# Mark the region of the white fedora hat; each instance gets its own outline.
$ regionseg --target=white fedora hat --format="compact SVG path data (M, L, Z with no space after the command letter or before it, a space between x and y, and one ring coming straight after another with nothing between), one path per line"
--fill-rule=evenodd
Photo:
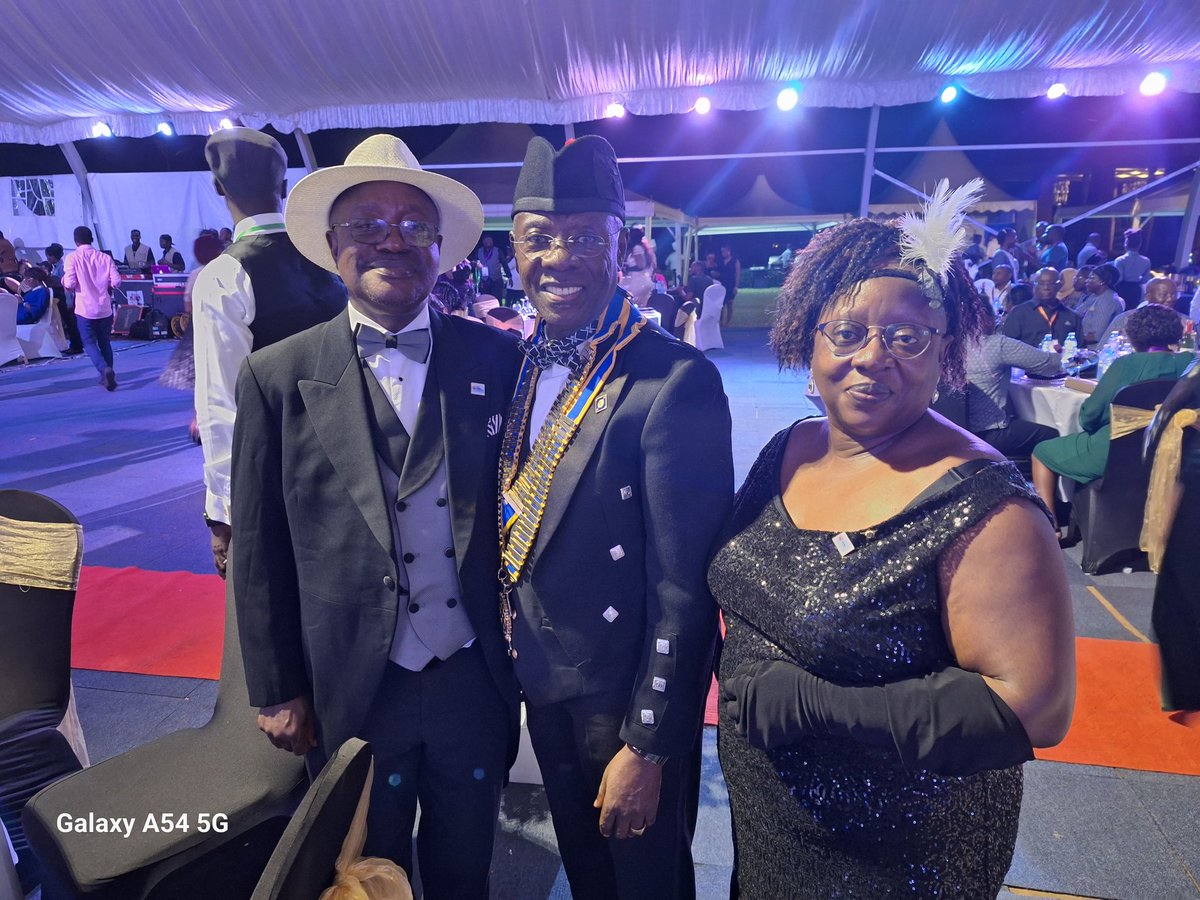
M439 231L442 236L439 274L451 270L472 251L482 232L484 218L481 202L474 192L461 183L439 174L422 170L418 161L403 141L391 135L380 134L369 137L350 152L343 165L318 170L302 178L291 191L287 200L285 217L287 232L297 249L310 260L328 270L336 272L336 265L326 241L331 206L342 193L359 184L376 181L397 182L412 185L427 194L436 205L440 216Z

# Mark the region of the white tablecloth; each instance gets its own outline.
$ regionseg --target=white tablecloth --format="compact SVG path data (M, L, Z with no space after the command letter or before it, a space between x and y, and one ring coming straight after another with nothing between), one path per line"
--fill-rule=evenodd
M1089 394L1063 386L1063 382L1031 379L1022 376L1013 379L1009 388L1009 396L1018 418L1055 428L1061 436L1080 432L1079 411Z

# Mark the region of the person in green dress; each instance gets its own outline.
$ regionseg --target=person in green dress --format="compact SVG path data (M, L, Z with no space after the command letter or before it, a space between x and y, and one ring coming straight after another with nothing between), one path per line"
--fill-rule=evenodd
M1095 390L1080 409L1081 432L1040 442L1033 450L1032 472L1035 489L1049 509L1053 510L1057 475L1069 478L1083 485L1103 475L1107 460L1110 438L1110 409L1113 398L1119 390L1128 385L1148 380L1178 378L1194 357L1173 352L1171 347L1179 342L1182 335L1182 322L1173 310L1159 304L1149 304L1132 312L1126 322L1126 333L1135 352L1115 360L1100 380Z

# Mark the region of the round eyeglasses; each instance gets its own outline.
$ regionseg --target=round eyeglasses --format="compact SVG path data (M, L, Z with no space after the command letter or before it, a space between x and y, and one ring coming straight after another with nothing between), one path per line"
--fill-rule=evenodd
M538 233L531 233L522 238L512 238L512 243L520 248L526 257L537 259L549 255L558 244L564 246L570 255L582 259L596 258L604 254L611 246L610 237L586 232L564 238Z
M868 326L852 320L834 320L818 324L817 328L827 341L835 357L848 357L859 351L869 342L872 332L878 334L885 349L895 358L905 360L916 358L923 354L931 344L933 336L943 332L928 326L909 323L896 323L885 326Z
M381 219L354 219L347 222L331 224L331 228L346 227L355 241L367 244L379 244L386 240L392 228L396 228L407 245L424 248L431 246L438 238L438 225L426 222L406 220L396 223L389 223Z

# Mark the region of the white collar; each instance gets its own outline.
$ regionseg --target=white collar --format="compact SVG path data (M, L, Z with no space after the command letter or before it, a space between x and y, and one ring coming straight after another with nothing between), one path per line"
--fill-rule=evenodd
M352 300L347 306L352 333L361 324L368 325L385 334L396 334L415 330L431 328L431 318L427 300L422 306L412 321L397 332L392 332L380 325L356 307Z
M260 230L270 232L285 231L284 215L280 213L265 213L246 217L239 221L234 228L233 239L235 243L252 230L256 232Z

